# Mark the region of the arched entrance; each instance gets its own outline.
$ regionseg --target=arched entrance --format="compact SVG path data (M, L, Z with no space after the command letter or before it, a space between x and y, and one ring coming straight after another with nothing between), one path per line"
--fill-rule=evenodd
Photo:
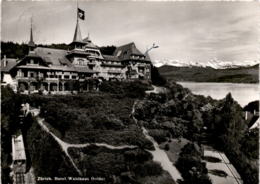
M18 85L19 88L17 89L22 92L24 91L27 91L29 88L29 86L27 82L19 82Z
M58 86L57 83L50 83L50 91L57 91Z
M43 84L42 82L42 86L41 89L44 90L48 91L48 83L44 82Z
M30 85L30 91L33 91L38 90L38 84L35 82L31 82Z
M69 82L66 82L64 85L64 90L66 91L70 91L70 86Z
M63 91L64 89L62 88L64 88L62 83L60 81L59 86L59 91Z

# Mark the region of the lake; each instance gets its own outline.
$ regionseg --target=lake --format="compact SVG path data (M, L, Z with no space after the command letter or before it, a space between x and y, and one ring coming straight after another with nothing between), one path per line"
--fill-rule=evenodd
M252 101L259 100L259 85L257 84L234 83L218 83L198 82L177 82L177 83L182 85L182 86L191 90L194 94L198 94L206 96L210 96L215 99L223 99L230 91L231 93L233 98L243 107Z

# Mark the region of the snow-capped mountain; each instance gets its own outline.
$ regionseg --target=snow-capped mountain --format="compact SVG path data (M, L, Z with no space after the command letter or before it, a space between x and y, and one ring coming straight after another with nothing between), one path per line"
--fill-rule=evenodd
M167 65L179 67L204 67L202 68L210 67L216 69L222 69L233 68L246 67L253 66L260 63L260 61L259 60L255 60L237 61L222 61L215 58L209 61L205 62L187 61L172 60L170 59L156 60L154 61L154 65L158 67L165 65Z

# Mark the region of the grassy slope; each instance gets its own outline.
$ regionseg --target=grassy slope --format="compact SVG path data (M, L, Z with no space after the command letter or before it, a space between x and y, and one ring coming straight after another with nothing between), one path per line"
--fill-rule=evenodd
M46 98L47 104L42 109L42 115L55 132L55 134L65 141L72 143L83 143L90 142L106 143L114 145L121 145L128 144L142 146L147 148L151 148L150 142L145 139L139 127L134 122L130 116L132 109L134 99L126 97L119 99L115 95L100 93L95 94L90 94L74 96L65 96L71 100L65 101L64 96L40 97L42 98Z
M246 67L234 69L219 69L217 70L209 67L205 68L197 67L184 67L166 66L166 65L159 68L159 72L165 77L168 79L171 79L175 81L184 81L205 82L224 82L245 83L257 83L258 81L259 69L259 65L257 65L250 67Z
M129 183L132 179L138 182L151 181L157 179L158 183L165 184L172 184L174 183L170 176L161 169L160 165L152 161L152 157L150 153L142 148L151 149L153 145L143 135L140 129L134 122L130 116L133 104L140 92L136 91L126 95L123 90L118 92L118 95L104 92L62 96L42 96L38 95L22 96L24 100L35 106L42 106L41 110L46 120L49 119L48 126L52 127L52 131L58 136L66 141L75 143L98 142L105 142L112 145L125 144L133 144L139 147L131 151L127 149L121 150L112 150L100 147L76 148L68 149L76 165L82 170L84 176L99 176L107 178L105 183L110 183L114 177L121 183ZM28 131L27 139L28 143L30 159L35 169L36 176L77 176L77 174L66 157L61 151L58 145L53 139L40 129L37 123L34 122Z

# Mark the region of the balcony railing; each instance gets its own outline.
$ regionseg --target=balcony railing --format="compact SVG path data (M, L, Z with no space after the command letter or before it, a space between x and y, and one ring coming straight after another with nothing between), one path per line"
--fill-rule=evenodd
M108 70L108 73L112 73L119 74L123 72L119 70L118 70Z

